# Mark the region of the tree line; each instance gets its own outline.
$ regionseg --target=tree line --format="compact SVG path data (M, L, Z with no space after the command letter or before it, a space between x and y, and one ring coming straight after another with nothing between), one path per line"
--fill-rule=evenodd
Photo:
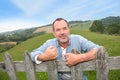
M44 34L45 32L44 31L36 33L33 32L37 29L35 28L29 28L31 29L19 30L14 31L10 32L2 33L0 35L0 42L17 42L17 44L16 45L14 44L4 44L0 45L0 53L4 52L12 48L17 45L26 40L37 36L40 35Z
M93 22L90 28L88 29L93 32L105 33L110 34L114 34L119 35L120 33L120 17L119 16L117 17L108 17L104 19L100 20L97 20L93 21Z
M5 32L7 33L0 34L0 42L12 42L10 41L15 42L21 42L33 37L44 34L45 32L44 31L42 32L35 33L33 32L37 29L35 28L29 28L31 29L19 30L18 30L10 32Z

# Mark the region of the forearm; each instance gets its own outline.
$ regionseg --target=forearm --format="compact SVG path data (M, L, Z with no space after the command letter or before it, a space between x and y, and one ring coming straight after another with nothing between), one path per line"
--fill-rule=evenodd
M57 51L55 47L54 46L50 46L46 49L45 53L40 54L37 58L37 60L41 61L45 61L52 60L57 58Z
M40 61L45 61L49 60L49 56L48 58L47 56L44 52L43 54L38 55L37 60Z
M95 58L96 57L97 49L96 47L95 49L93 49L86 53L82 54L79 55L79 62L82 62L91 60Z
M97 48L93 49L88 52L84 54L87 55L85 57L85 61L87 61L95 58L96 57L97 49Z
M44 54L39 54L35 56L35 63L38 64L42 63L43 61L47 61L47 59L46 59Z

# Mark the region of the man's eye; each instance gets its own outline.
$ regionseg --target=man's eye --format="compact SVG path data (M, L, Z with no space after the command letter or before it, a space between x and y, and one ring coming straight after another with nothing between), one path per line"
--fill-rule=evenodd
M60 31L60 29L55 30L58 31Z
M67 30L67 27L65 27L64 30Z

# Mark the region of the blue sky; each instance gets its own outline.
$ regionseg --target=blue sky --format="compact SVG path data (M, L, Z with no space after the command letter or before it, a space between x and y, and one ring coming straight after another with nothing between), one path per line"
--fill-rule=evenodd
M26 28L35 27L52 23L57 17L61 17L67 19L68 21L75 20L94 20L104 18L110 16L120 16L120 11L119 6L120 8L120 0L0 0L0 32L10 31L13 30L22 29Z

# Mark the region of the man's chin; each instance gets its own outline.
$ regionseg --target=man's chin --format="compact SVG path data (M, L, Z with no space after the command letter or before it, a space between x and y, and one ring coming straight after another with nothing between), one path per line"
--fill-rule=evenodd
M63 44L69 42L67 40L63 40L59 42Z

